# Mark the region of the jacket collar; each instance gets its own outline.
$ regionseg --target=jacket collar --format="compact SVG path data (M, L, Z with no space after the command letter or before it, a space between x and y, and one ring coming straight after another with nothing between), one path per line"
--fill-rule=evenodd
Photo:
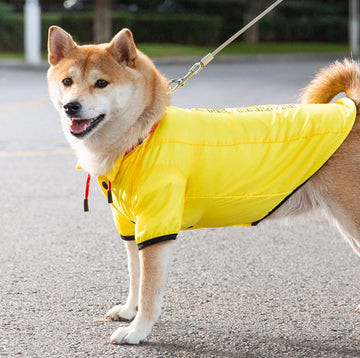
M117 175L122 162L124 158L132 152L139 146L154 132L158 125L160 120L155 123L147 134L139 138L137 142L132 148L125 152L125 154L117 159L114 164L112 169L104 176L98 177L101 182L103 178L107 178L107 184L104 180L103 185L107 191L108 203L112 204L111 184L115 179ZM88 199L91 176L92 175L88 174L85 188L84 207L84 211L89 211ZM79 164L77 168L80 168ZM106 188L104 185L105 182Z
M125 154L120 157L115 161L113 166L111 170L105 175L104 175L109 181L113 182L115 179L119 171L119 169L123 160L138 147L153 133L159 124L160 120L153 125L148 133L138 139L137 143L131 148L125 152Z

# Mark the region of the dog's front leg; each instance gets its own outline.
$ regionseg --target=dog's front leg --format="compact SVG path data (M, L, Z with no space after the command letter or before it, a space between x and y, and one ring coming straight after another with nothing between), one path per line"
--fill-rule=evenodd
M137 344L146 339L156 321L160 316L165 284L167 276L168 266L170 260L173 241L155 244L144 248L139 253L141 269L140 280L140 292L138 313L132 323L127 327L122 327L116 330L112 335L110 339L110 343L118 343Z
M126 251L127 249L128 265L129 277L130 283L128 297L125 305L117 305L108 311L105 318L110 318L114 320L129 321L133 320L137 313L139 290L140 266L139 257L139 253L135 239L130 241L125 241Z

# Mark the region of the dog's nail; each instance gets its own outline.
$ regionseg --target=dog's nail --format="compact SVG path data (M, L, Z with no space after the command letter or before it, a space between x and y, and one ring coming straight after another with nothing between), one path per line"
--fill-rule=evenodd
M110 344L114 344L117 342L113 339L111 339L107 342Z

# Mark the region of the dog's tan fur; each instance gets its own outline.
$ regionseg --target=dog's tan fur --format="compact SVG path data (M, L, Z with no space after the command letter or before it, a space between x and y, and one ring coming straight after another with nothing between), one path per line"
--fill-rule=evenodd
M81 46L76 45L69 34L57 27L51 27L49 31L49 62L51 66L48 72L49 90L52 101L61 114L65 114L62 107L68 98L72 100L87 101L97 96L97 92L101 92L103 96L112 97L111 112L106 114L109 120L91 136L79 141L74 139L69 132L67 118L61 118L65 135L79 157L80 165L92 175L104 175L111 169L113 162L135 144L139 137L143 136L154 123L163 116L165 107L169 101L167 81L158 71L148 57L136 49L131 32L125 29L118 33L109 44ZM124 108L117 105L118 100L110 88L97 91L93 85L93 74L95 79L102 78L117 86L128 86L130 100ZM74 78L74 86L64 89L61 82L66 77ZM116 132L108 122L114 122L116 117ZM106 132L106 142L103 141L102 131Z
M159 73L149 58L136 49L131 32L126 29L119 32L109 44L82 46L77 46L69 34L57 27L51 27L49 33L49 62L51 66L48 73L49 90L52 101L60 113L65 134L77 154L81 166L93 175L102 175L107 173L117 158L121 156L137 142L138 138L149 131L155 121L161 117L168 102L168 87L166 79ZM360 131L358 117L351 133L339 149L319 172L314 176L268 219L283 217L292 217L315 208L321 208L337 226L356 252L360 255L360 187L357 183L360 176ZM128 298L125 304L116 306L109 311L106 316L116 320L120 319L133 320L129 327L118 328L111 337L110 342L136 344L146 339L160 313L169 260L173 243L167 242L156 244L145 248L138 253L135 241L125 241L129 261L130 287ZM326 103L342 91L359 106L360 100L360 73L358 64L353 61L346 60L342 63L337 62L321 71L303 92L302 101L306 103ZM68 120L63 108L68 101L80 101L84 109L80 112L84 117L105 114L104 120L86 137L79 139L70 134ZM100 78L106 80L112 85L107 88L99 89L94 87L94 82ZM70 76L75 82L68 88L63 86L62 80Z

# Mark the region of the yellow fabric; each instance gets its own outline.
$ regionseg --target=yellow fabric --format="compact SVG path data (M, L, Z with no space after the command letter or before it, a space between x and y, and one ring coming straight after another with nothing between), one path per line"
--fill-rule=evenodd
M321 167L342 143L353 126L356 114L355 104L349 99L343 98L335 103L327 104L264 106L219 110L201 109L191 110L168 107L155 132L127 156L118 159L113 170L104 177L98 177L100 183L110 180L112 184L113 212L117 228L122 236L134 236L141 248L150 240L177 233L181 230L191 228L220 227L236 225L249 225L263 218Z

